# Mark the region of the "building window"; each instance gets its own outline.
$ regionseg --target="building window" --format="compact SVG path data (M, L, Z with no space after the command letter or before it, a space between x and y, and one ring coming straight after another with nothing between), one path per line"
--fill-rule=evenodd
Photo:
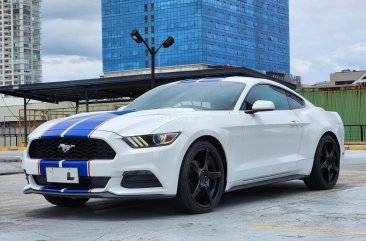
M154 10L154 3L151 3L151 10Z
M148 10L148 4L144 4L144 11L147 12Z
M155 19L153 14L152 16L151 14L151 22L154 22L154 18Z
M145 27L145 34L148 34L148 27Z
M155 29L153 25L151 28L151 33L154 33L155 31Z

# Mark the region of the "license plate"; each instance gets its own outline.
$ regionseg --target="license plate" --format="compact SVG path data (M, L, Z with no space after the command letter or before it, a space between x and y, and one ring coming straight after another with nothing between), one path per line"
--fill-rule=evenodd
M78 168L60 168L52 167L48 167L47 166L46 171L47 182L54 183L79 183L79 181Z

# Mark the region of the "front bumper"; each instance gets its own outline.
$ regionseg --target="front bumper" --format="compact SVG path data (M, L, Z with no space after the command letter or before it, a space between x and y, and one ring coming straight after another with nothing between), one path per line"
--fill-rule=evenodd
M134 198L138 197L147 198L153 198L172 197L176 195L180 168L186 149L187 137L182 134L171 145L159 147L139 149L134 149L130 147L122 140L121 136L111 132L100 131L96 131L91 138L97 138L106 141L115 151L117 156L112 160L92 160L87 162L86 178L90 178L107 177L109 180L104 187L89 188L74 186L71 187L67 186L63 187L62 184L58 184L57 188L44 185L40 185L36 181L36 177L41 177L40 165L41 160L31 159L28 154L28 150L25 151L23 158L23 167L28 177L28 185L25 186L23 191L26 195L32 193L46 195L95 198L102 197L119 197ZM138 185L136 187L123 185L122 180L128 174L141 171L150 173L154 175L161 185L144 188ZM51 161L52 166L63 166L59 161Z
M23 192L25 194L38 194L52 196L68 197L75 198L117 198L122 199L120 198L127 199L157 199L168 198L172 198L176 195L161 195L157 194L147 195L124 195L122 196L107 192L89 193L55 193L44 191L35 190L31 188L27 189L24 189Z

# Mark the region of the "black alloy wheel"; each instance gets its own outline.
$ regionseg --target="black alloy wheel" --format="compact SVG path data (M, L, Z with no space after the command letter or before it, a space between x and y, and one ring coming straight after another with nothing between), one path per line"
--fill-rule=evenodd
M221 156L215 147L210 143L203 140L192 145L186 154L181 169L179 180L178 191L176 199L179 209L186 212L195 213L203 213L211 211L215 207L216 207L220 200L223 192L225 181L225 173Z
M338 146L336 142L333 137L327 135L322 137L318 145L315 156L314 161L313 168L311 174L309 178L305 180L305 183L309 189L322 190L332 189L337 182L339 176L340 168L340 151Z
M328 142L324 144L324 145L321 152L320 163L321 172L323 176L324 180L326 180L329 184L333 183L338 174L339 170L339 162L338 164L339 155L337 150L337 146L330 142Z

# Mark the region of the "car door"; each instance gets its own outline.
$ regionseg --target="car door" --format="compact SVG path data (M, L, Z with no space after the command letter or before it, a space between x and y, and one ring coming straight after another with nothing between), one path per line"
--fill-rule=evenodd
M299 149L301 141L302 131L301 119L290 109L288 98L288 92L278 87L267 84L254 85L247 95L242 106L244 130L244 145L242 149L242 154L243 160L241 168L241 180L248 182L263 179L270 179L278 177L290 175L295 170L299 160ZM276 110L259 112L252 114L245 113L246 110L250 110L255 101L262 100L273 101Z

